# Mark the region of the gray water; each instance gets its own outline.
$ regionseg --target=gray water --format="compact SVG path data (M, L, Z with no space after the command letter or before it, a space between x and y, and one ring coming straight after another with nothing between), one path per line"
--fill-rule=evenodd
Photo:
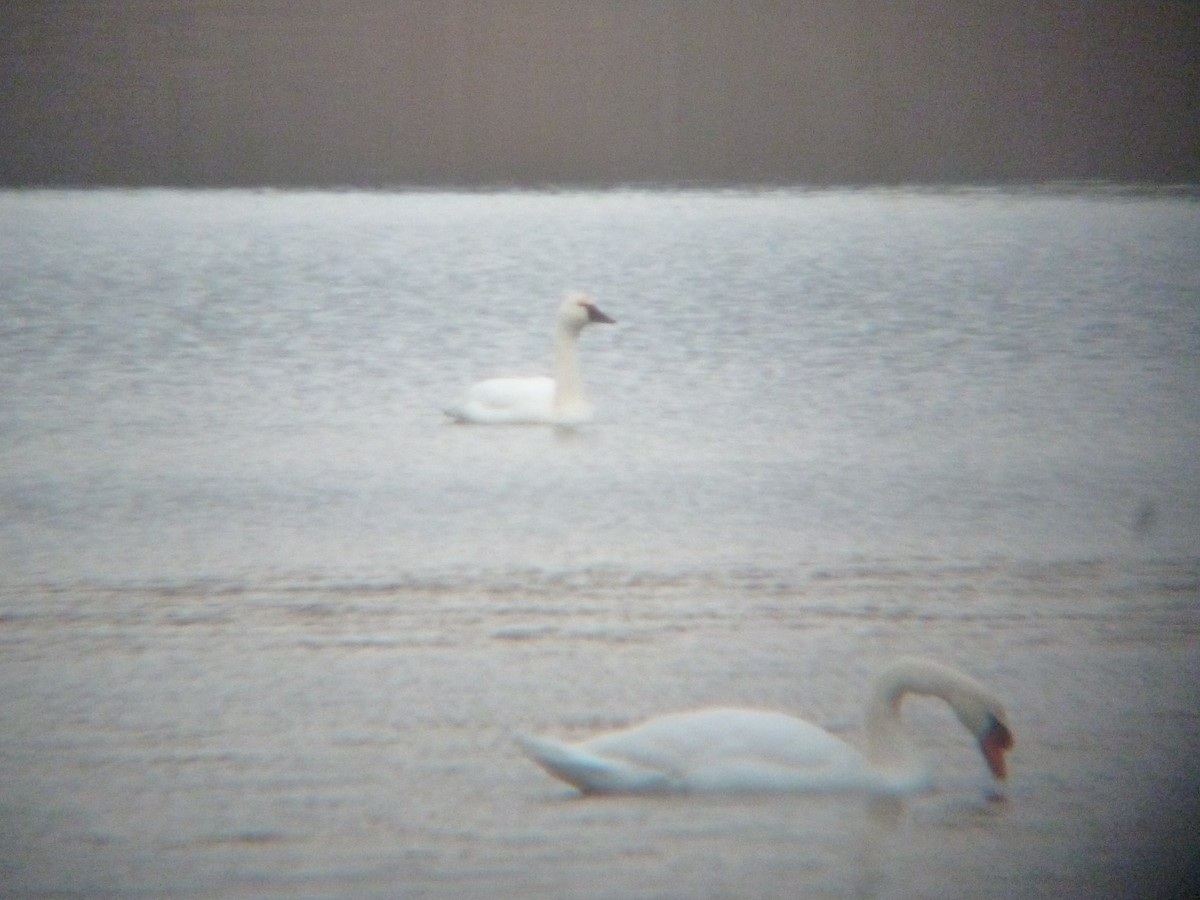
M979 896L1167 893L1185 869L1195 802L1200 647L1200 205L1193 194L1094 188L1068 190L382 193L66 191L0 193L0 882L12 896ZM1018 742L1007 801L990 799L968 741L942 708L910 711L940 769L939 791L883 815L847 798L572 799L512 748L513 728L582 735L667 710L719 702L788 709L851 735L868 676L895 654L930 654L975 673L1009 701ZM570 288L585 288L618 323L584 333L581 364L596 421L576 430L451 425L439 409L481 376L548 369L553 308Z

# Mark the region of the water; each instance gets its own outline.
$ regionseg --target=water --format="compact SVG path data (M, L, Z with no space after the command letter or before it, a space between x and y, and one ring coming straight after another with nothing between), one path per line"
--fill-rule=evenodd
M52 191L0 193L0 643L0 814L0 880L18 894L265 896L978 896L1164 892L1185 864L1184 825L1195 816L1200 614L1200 207L1192 193L1082 190L381 193ZM869 672L909 651L966 667L1010 700L1018 741L1008 802L989 802L967 741L944 710L913 705L943 788L883 817L844 797L573 801L512 749L513 727L580 735L669 709L722 701L787 709L850 732ZM586 331L580 353L597 421L576 431L453 426L438 411L473 379L548 368L549 327L560 296L582 286L619 324Z
M1198 543L1197 412L1200 270L1191 259L1200 222L1194 200L1100 195L872 193L457 195L59 192L5 195L3 497L9 509L2 564L9 578L27 581L293 577L385 578L426 569L717 568L743 563L775 567L844 557L1073 558L1192 554ZM584 372L600 421L571 440L540 431L444 428L439 408L476 377L546 365L553 304L572 285L589 288L621 324L584 335ZM1133 526L1152 507L1153 530Z

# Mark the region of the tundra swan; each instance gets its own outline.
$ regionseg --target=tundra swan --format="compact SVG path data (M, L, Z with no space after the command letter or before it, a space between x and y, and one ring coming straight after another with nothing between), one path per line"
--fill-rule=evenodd
M554 338L554 376L492 378L474 384L456 404L446 409L446 414L457 421L478 424L576 424L589 420L592 410L583 395L577 348L579 337L584 327L592 323L615 323L613 319L601 311L587 294L573 292L560 304Z

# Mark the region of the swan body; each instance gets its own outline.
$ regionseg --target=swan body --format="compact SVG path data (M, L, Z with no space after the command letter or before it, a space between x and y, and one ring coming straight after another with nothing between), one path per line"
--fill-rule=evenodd
M577 345L582 329L591 323L614 323L613 319L598 309L589 295L573 292L560 305L554 339L554 376L493 378L474 384L456 404L444 410L447 415L459 422L479 424L578 424L590 420L591 409L584 396L579 368Z
M664 715L627 729L574 744L523 734L516 739L526 754L553 776L587 793L736 792L861 792L903 794L927 790L932 781L928 768L918 759L900 723L900 703L909 692L939 697L949 704L965 727L975 735L992 775L1001 781L1006 775L1004 753L1014 744L1003 707L981 684L955 670L931 661L902 660L878 675L866 706L867 753L863 753L816 725L780 712L719 708Z

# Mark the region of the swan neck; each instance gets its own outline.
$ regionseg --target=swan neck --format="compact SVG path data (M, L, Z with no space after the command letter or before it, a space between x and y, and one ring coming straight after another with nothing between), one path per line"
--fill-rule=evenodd
M579 369L578 352L579 330L562 325L556 331L554 346L554 378L555 382L554 409L557 414L568 411L582 403L583 397L582 381Z
M881 682L877 682L866 707L865 716L865 729L867 744L867 756L872 768L878 771L887 771L904 764L911 758L911 744L903 727L900 715L901 704L907 691L903 686Z
M874 682L865 713L865 728L868 746L868 758L874 768L882 770L911 769L920 766L918 755L901 721L901 707L904 699L909 693L940 698L956 708L956 694L960 686L958 674L938 664L918 659L905 659L880 674Z
M886 670L876 679L867 705L865 727L868 744L868 759L877 768L891 768L920 765L917 755L901 723L900 712L904 697L909 693L939 698L949 705L963 725L972 733L978 735L985 724L995 721L997 715L1003 718L1002 707L982 686L967 676L940 664L921 659L906 659Z

